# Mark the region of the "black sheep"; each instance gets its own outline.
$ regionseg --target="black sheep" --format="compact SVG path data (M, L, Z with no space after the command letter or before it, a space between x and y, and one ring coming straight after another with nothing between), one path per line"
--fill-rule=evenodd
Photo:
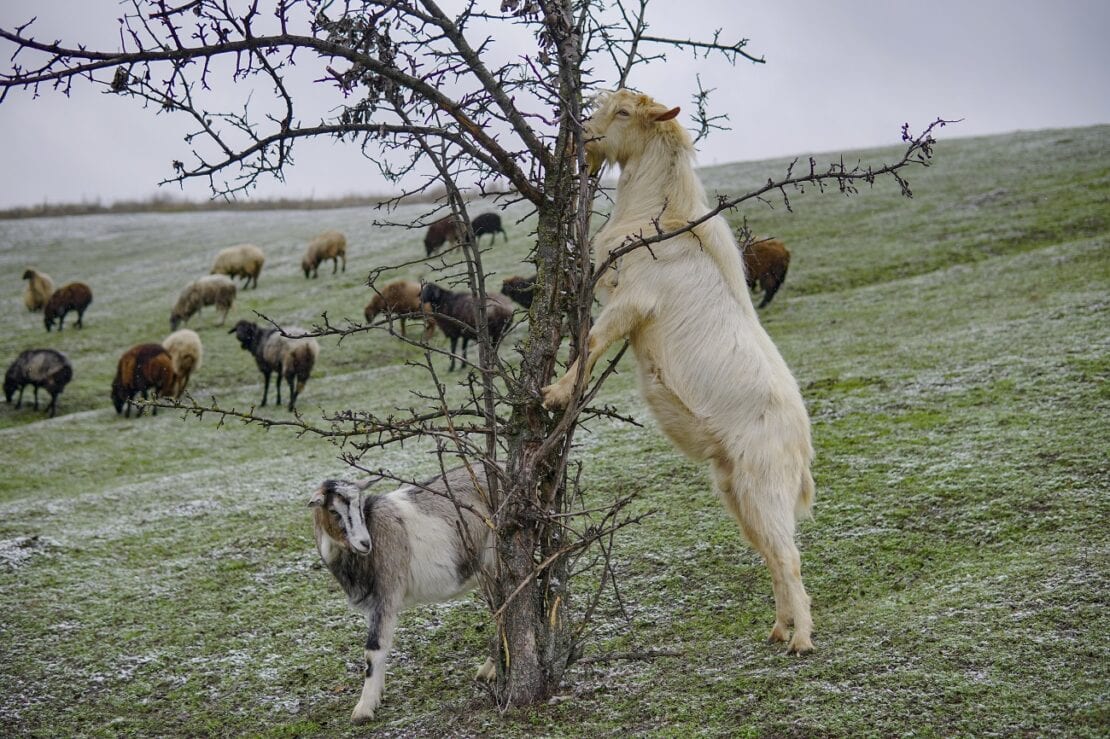
M437 324L450 341L451 359L448 371L453 371L455 366L455 355L458 338L462 338L462 362L466 360L468 340L477 338L477 318L478 298L473 293L453 292L441 288L433 283L424 285L421 295L421 301L430 305ZM495 346L509 325L513 311L511 303L504 295L492 293L487 295L486 310L486 319L491 340Z

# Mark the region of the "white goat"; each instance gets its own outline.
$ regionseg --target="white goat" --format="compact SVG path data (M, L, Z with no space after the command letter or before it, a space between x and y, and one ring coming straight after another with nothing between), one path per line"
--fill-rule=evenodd
M351 718L356 725L370 720L380 702L387 661L399 612L410 605L444 601L472 590L480 573L484 578L493 575L495 559L484 469L479 464L471 468L461 467L416 486L406 486L374 497L363 493L370 484L327 480L313 494L308 505L314 508L315 541L319 555L347 595L351 606L366 616L368 628L364 654L365 663L363 689ZM491 679L497 669L489 658L477 673L478 679Z
M771 572L776 608L771 641L787 641L789 625L794 625L791 653L812 651L810 602L801 580L799 554L794 541L796 517L809 515L815 489L809 466L813 455L808 416L796 381L759 321L747 290L739 251L725 220L717 216L688 233L626 253L600 282L605 306L589 332L584 372L576 360L561 379L542 390L546 408L566 407L577 396L580 371L586 382L596 361L614 341L628 336L636 356L641 394L668 439L691 458L710 461L716 491L748 539L764 557ZM693 169L691 136L674 120L679 108L669 109L647 96L621 90L606 96L585 126L587 161L594 172L607 162L622 167L611 218L593 239L597 263L634 238L656 234L656 219L664 231L676 230L709 211L703 188Z

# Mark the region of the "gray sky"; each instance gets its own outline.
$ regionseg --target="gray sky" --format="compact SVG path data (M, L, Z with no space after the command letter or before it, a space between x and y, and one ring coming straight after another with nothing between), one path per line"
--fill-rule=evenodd
M630 84L669 104L688 106L698 73L706 88L716 88L713 112L729 114L731 129L700 143L699 162L705 165L813 152L828 152L897 143L903 122L917 132L937 117L965 121L940 133L942 138L1110 122L1110 46L1104 39L1110 24L1110 3L1105 0L935 0L927 3L891 0L654 0L649 16L652 34L699 38L722 26L722 39L750 38L748 50L768 63L729 65L670 51L668 60L632 77ZM46 90L38 100L14 90L0 109L0 207L65 202L143 198L159 192L157 182L171 174L170 161L189 155L181 137L190 129L187 121L142 109L136 101L105 95L78 84L71 98ZM296 145L296 164L283 183L267 179L253 193L253 197L324 197L387 192L374 167L352 146L325 141ZM116 48L119 8L117 0L1 0L0 26L7 28L39 15L38 37ZM498 54L513 55L520 35L498 34ZM199 182L187 186L183 194L195 200L208 197L207 186ZM229 85L216 94L240 102L244 89ZM307 94L330 106L330 92L319 84ZM178 195L176 185L160 190Z

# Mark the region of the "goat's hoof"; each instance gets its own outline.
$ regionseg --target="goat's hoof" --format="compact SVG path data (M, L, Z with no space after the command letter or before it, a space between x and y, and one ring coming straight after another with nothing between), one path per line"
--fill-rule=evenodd
M768 637L768 643L782 643L788 641L788 636L786 628L776 622Z
M475 680L487 682L493 681L496 677L496 665L492 657L487 657L486 661L478 670L475 676Z
M374 709L364 710L360 710L360 707L356 706L351 717L351 722L356 725L362 725L369 722L373 719L374 713Z
M800 638L796 635L789 645L788 654L802 656L810 653L814 651L814 647L811 641L808 637L804 637Z
M541 392L543 399L543 405L545 409L554 411L564 408L568 405L570 398L570 393L564 390L558 383L554 383L543 388Z

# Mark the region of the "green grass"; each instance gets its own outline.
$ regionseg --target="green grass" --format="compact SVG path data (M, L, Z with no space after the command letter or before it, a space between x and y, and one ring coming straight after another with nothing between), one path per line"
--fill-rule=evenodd
M471 677L487 648L489 618L477 597L411 610L403 618L375 729L383 735L613 736L1106 735L1110 657L1105 643L1110 507L1110 126L940 142L935 167L910 173L913 201L885 183L848 200L837 193L792 195L793 210L752 204L730 218L788 242L794 256L785 286L762 317L799 380L813 419L818 489L815 518L800 528L804 578L813 599L817 652L799 660L764 642L773 618L769 575L711 494L705 471L674 452L647 418L628 370L611 378L601 399L646 420L644 429L602 421L578 436L588 493L600 500L637 491L636 511L658 511L620 536L615 559L624 607L605 601L586 656L659 648L682 656L584 663L569 670L564 689L550 704L500 713ZM305 501L316 481L343 473L339 448L319 439L166 412L125 420L112 411L107 393L117 356L130 344L163 339L179 286L206 270L215 251L234 242L257 242L269 256L257 290L242 293L229 321L260 311L285 323L361 317L368 270L421 255L420 233L372 226L373 211L355 210L87 216L0 222L0 273L8 275L0 353L6 363L25 347L50 346L69 353L77 372L52 421L27 408L0 407L0 733L24 736L179 735L358 736L347 720L358 695L362 626L316 558ZM378 333L324 340L320 362L298 405L308 419L348 407L380 412L423 405L410 391L429 386L420 351ZM246 410L261 398L258 370L208 309L189 323L205 340L206 360L190 386L198 399ZM83 329L48 334L20 304L18 277L27 266L91 284L95 298ZM303 244L326 226L346 231L351 245L348 272L307 282L297 269ZM779 161L724 166L704 171L709 188L740 192L784 171ZM485 255L497 277L528 272L529 224L510 220L510 239ZM436 468L424 445L378 451L373 461L417 476ZM387 215L398 223L417 217L416 206ZM893 158L890 150L864 153L867 161Z

